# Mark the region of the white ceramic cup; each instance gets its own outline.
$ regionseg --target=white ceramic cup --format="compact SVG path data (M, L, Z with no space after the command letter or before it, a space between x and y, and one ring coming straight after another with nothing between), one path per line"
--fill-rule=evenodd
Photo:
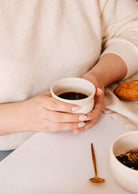
M94 98L96 89L94 85L95 84L93 84L87 80L83 79L84 78L68 77L70 78L65 78L58 80L52 85L50 90L53 97L58 100L68 103L74 104L79 106L81 108L77 111L73 113L83 113L85 114L89 112L93 109L94 103ZM83 99L76 100L72 100L64 99L58 96L59 95L65 92L78 92L86 94L89 97L87 97Z

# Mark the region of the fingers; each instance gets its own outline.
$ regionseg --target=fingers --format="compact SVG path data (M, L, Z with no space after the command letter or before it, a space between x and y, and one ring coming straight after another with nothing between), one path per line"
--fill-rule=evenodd
M78 134L78 133L86 130L92 127L95 123L92 119L91 121L89 121L85 122L85 126L81 128L77 128L73 130L73 134Z
M44 96L43 94L42 99L42 106L47 109L50 110L54 111L67 112L74 112L80 109L81 108L76 105L68 103L63 102L55 99L49 96L49 93L48 96Z
M95 98L95 103L93 111L85 115L83 114L76 114L78 113L72 114L75 111L79 110L79 107L73 104L65 103L61 101L59 101L51 97L49 93L46 94L40 97L42 98L41 105L43 108L43 117L44 127L42 131L56 132L59 131L67 131L72 130L74 134L85 130L91 127L95 124L99 117L102 111L104 103L104 92L99 88L97 88Z
M87 117L91 118L96 121L99 116L101 113L103 109L104 103L104 95L102 94L99 96L95 96L95 103L93 111L87 114Z
M93 111L92 111L89 113L87 115L88 118L91 118L91 120L85 122L85 126L79 129L74 129L73 132L75 134L85 130L92 127L97 121L98 120L103 109L104 101L104 97L102 93L100 96L96 96L95 99L95 105Z
M44 120L43 121L42 126L44 126L43 128L39 129L37 129L37 131L46 132L56 132L65 131L69 131L74 129L78 129L85 126L85 123L84 122L74 123L58 123L50 121Z
M87 121L91 119L86 116L86 115L78 113L79 114L75 113L76 114L72 113L67 113L54 111L50 111L44 108L43 111L42 119L51 121L56 122L76 122Z

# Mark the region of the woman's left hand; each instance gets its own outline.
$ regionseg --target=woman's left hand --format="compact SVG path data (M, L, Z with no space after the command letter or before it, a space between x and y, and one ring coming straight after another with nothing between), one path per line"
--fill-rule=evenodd
M93 77L92 82L90 78L89 80L87 76L82 77L90 81L94 84L96 88L95 98L94 102L95 101L93 110L89 113L88 113L85 115L89 118L91 118L91 120L85 122L85 126L80 129L75 129L74 128L73 133L76 134L87 129L92 127L98 120L98 119L100 116L104 106L104 87L102 83L103 82L100 82L97 78L97 81L95 77Z

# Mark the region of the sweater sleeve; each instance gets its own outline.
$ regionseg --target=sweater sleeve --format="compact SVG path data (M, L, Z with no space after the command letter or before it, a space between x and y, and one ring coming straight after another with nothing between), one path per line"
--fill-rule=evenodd
M124 79L129 77L135 73L138 72L138 2L135 0L106 0L105 3L101 12L102 34L103 42L103 49L102 56L107 53L113 53L121 57L125 62L127 66L127 74L125 78Z

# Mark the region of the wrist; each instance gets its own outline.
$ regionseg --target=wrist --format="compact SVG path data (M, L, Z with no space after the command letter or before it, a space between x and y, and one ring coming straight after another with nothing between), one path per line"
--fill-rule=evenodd
M86 79L91 82L97 87L95 88L99 88L103 90L104 90L104 82L100 73L100 71L96 72L91 72L93 71L86 73L82 78Z

